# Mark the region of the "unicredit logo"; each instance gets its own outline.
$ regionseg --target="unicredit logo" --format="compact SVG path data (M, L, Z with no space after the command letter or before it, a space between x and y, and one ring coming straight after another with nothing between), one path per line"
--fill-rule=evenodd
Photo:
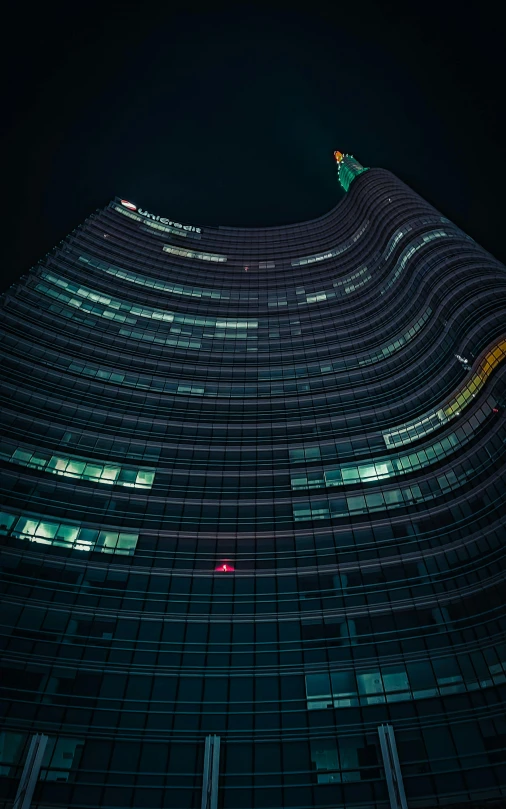
M199 233L201 232L201 228L190 225L185 225L166 218L155 215L139 207L140 208L136 209L138 213L146 218L177 229Z
M133 211L135 211L147 219L155 221L167 226L181 230L197 233L201 233L201 228L191 225L185 225L151 213L135 205L127 200L121 199L120 201L123 206Z

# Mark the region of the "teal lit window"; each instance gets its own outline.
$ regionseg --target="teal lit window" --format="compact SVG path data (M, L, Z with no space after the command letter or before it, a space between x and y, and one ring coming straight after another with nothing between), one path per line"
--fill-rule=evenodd
M11 445L5 443L0 446L0 457L13 463L33 468L41 469L58 475L86 480L104 484L115 484L146 489L152 488L155 474L155 469L129 468L61 455L52 455L48 452L23 448L17 448L13 450Z
M95 529L84 528L78 523L66 523L33 515L29 516L23 516L0 512L0 534L9 535L35 543L67 548L80 551L91 551L95 550L105 553L111 553L123 555L133 555L138 539L138 534L134 533L114 531L99 531Z

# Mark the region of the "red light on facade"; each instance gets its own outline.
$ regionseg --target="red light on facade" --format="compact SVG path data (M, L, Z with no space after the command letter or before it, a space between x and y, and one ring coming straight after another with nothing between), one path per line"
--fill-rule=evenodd
M231 572L235 570L234 566L232 565L228 562L223 562L216 566L215 570L219 572Z
M499 409L494 407L493 409L492 409L494 413L498 413L499 411Z
M130 202L122 199L121 202L122 205L127 208L134 211L137 210L137 206Z

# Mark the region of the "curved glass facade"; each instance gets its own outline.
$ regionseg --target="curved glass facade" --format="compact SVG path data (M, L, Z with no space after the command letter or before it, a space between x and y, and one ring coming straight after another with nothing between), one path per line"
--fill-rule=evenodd
M2 297L2 424L0 437L2 568L3 723L0 738L1 807L13 807L34 734L45 736L31 804L39 809L113 807L193 809L273 809L473 807L506 800L506 677L505 542L506 268L385 169L364 169L352 156L340 156L339 175L347 196L326 216L298 225L259 229L195 227L154 216L118 198L94 214Z

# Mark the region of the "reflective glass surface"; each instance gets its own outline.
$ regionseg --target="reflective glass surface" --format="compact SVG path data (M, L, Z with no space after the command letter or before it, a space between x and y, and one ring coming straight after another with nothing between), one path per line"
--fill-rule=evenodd
M0 444L2 571L2 686L5 700L0 742L0 808L12 808L33 733L49 736L32 804L35 809L118 807L201 809L206 737L220 737L217 809L390 809L386 771L377 728L392 726L409 809L443 806L477 807L506 796L506 612L504 601L506 518L506 270L501 264L393 175L344 156L339 172L347 194L331 212L313 221L273 228L212 228L163 219L118 199L92 215L1 298L2 359Z

